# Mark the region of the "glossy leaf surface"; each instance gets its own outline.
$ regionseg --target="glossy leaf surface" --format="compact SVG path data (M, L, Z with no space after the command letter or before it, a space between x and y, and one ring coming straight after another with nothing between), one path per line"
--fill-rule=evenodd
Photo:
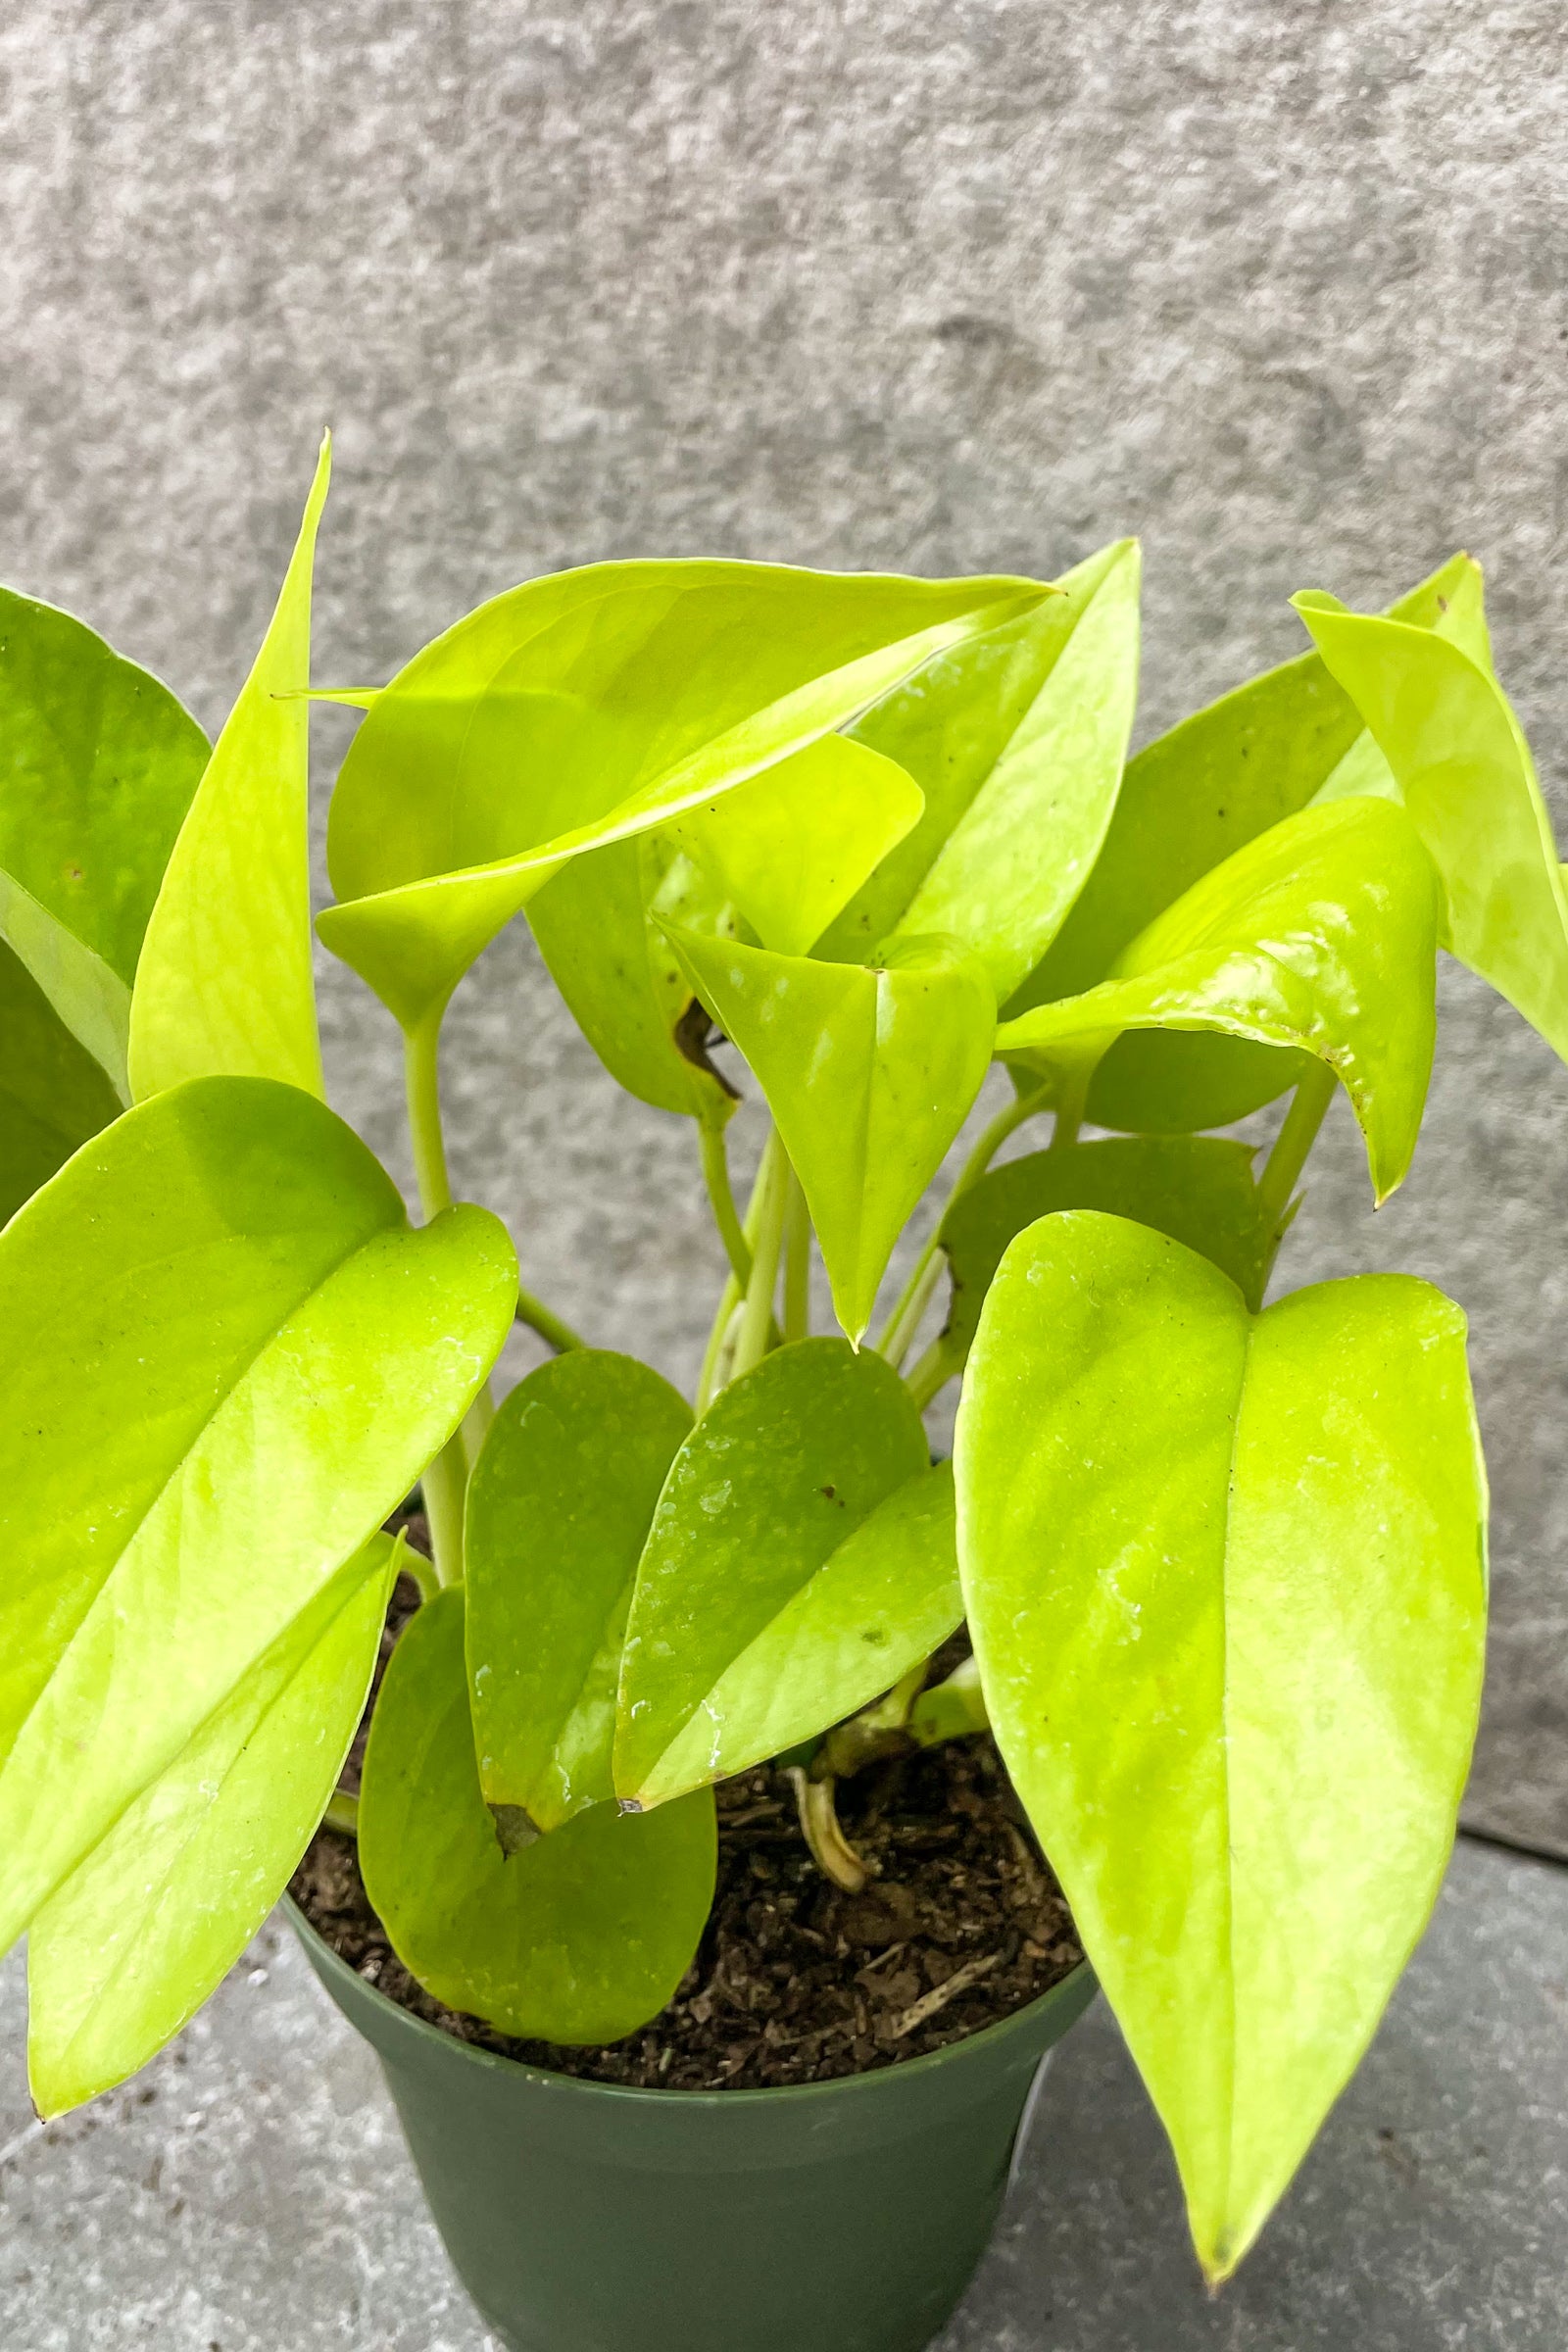
M951 941L891 942L882 969L799 958L672 930L670 936L702 1003L745 1056L763 1093L808 1203L843 1329L856 1341L865 1331L894 1243L961 1126L985 1077L995 1035L995 1000L979 963Z
M1106 977L1132 940L1207 872L1267 830L1330 790L1376 791L1389 774L1352 703L1316 654L1308 654L1246 683L1146 747L1129 762L1100 858L1049 954L1004 1009L1010 1018L1037 1004L1081 993ZM1301 1060L1280 1050L1230 1037L1147 1032L1124 1034L1096 1070L1088 1115L1104 1125L1172 1133L1231 1123L1297 1082ZM1486 648L1479 566L1458 555L1392 610L1420 629L1443 629L1472 651Z
M774 1641L782 1710L802 1705L804 1660L790 1655L794 1627L823 1632L822 1672L842 1663L858 1630L883 1631L867 1698L899 1678L898 1663L881 1672L903 1635L878 1613L904 1560L922 1619L942 1615L944 1514L940 1485L903 1498L903 1507L873 1534L873 1514L927 1469L929 1455L920 1417L892 1366L870 1351L858 1354L843 1340L818 1338L780 1348L719 1395L689 1437L671 1467L639 1568L622 1666L614 1761L615 1785L621 1798L655 1806L673 1786L690 1786L694 1740L719 1758L752 1747L766 1698L745 1659L755 1643ZM706 1709L732 1671L737 1708L717 1722ZM823 1571L829 1574L821 1604L802 1598ZM866 1541L853 1558L832 1564L857 1532ZM813 1728L823 1728L842 1712L824 1687L828 1710ZM716 1760L710 1778L741 1766ZM846 1606L841 1619L832 1596L841 1586ZM864 1607L863 1629L851 1623Z
M321 1817L357 1728L374 1666L392 1575L393 1544L379 1534L331 1582L188 1742L176 1761L137 1798L33 1920L28 1936L29 2082L40 2114L57 2114L124 2080L171 2039L220 1982L279 1896Z
M1301 596L1296 605L1329 667L1356 704L1392 771L1396 792L1439 869L1446 905L1443 943L1504 996L1564 1058L1568 1058L1568 913L1551 824L1525 740L1494 676L1444 637L1395 621L1352 613L1323 598Z
M654 832L571 859L527 907L528 921L551 974L588 1042L616 1081L644 1102L681 1115L723 1114L723 1087L715 1076L681 1053L674 1031L692 1001L692 987L661 924L667 919L708 934L734 938L740 927L737 909L667 835Z
M124 1093L130 984L165 866L209 755L200 727L160 680L120 656L83 623L47 605L0 588L0 932L41 986L56 1011Z
M1429 1913L1445 1871L1475 1727L1483 1663L1485 1486L1465 1367L1463 1316L1442 1295L1405 1276L1369 1276L1297 1293L1253 1319L1232 1285L1202 1258L1139 1224L1072 1212L1047 1219L1015 1240L991 1290L968 1371L956 1437L959 1548L969 1617L993 1729L1177 2153L1199 2254L1211 2278L1225 2277L1246 2251L1359 2057Z
M6 1946L144 1788L157 1780L384 1519L458 1424L510 1330L516 1296L514 1252L497 1219L465 1206L412 1232L394 1186L353 1133L312 1097L270 1081L215 1078L155 1097L89 1144L0 1234L0 1537L11 1567L0 1602L0 1949Z
M943 845L900 920L894 936L948 935L962 941L983 964L1000 1004L1025 980L1054 939L1094 866L1114 809L1136 707L1139 653L1140 553L1136 542L1124 540L1066 575L1062 600L1040 613L1065 622L1060 650L1034 701Z
M54 1173L79 1145L116 1118L122 1106L104 1068L72 1035L28 971L9 948L0 943L0 1226Z
M1374 1192L1383 1200L1402 1180L1415 1146L1433 1055L1438 891L1433 867L1408 817L1382 800L1354 799L1305 810L1276 826L1201 879L1123 953L1119 975L1076 999L1039 1007L1000 1027L996 1050L1041 1068L1091 1068L1122 1028L1210 1030L1277 1046L1299 1046L1326 1062L1345 1085L1365 1137Z
M869 1704L950 1638L964 1614L956 1568L951 1466L944 1462L918 1472L881 1503L781 1600L769 1575L770 1617L760 1630L742 1642L634 1792L644 1805L660 1805L689 1789L721 1780L814 1738ZM655 1678L649 1737L661 1703L684 1706L688 1692L675 1693L662 1677ZM752 1624L748 1591L729 1586L721 1616L739 1601L743 1624ZM658 1621L651 1609L644 1621L645 1640L658 1641Z
M861 743L837 734L824 736L784 761L676 821L671 832L744 916L762 946L793 956L806 955L890 849L908 834L921 815L925 798L906 771Z
M1106 1139L1027 1154L993 1168L952 1201L943 1219L938 1237L948 1260L952 1291L949 1316L940 1341L947 1377L962 1370L990 1284L1011 1239L1043 1216L1069 1208L1099 1210L1150 1226L1208 1257L1231 1278L1253 1309L1258 1309L1281 1232L1260 1203L1252 1176L1253 1153L1249 1147L1218 1138L1175 1136Z
M308 772L311 597L315 542L329 478L330 445L323 443L297 542L262 648L214 749L167 866L137 966L130 1017L129 1070L132 1093L140 1101L186 1079L216 1075L271 1077L318 1095L322 1089L313 976L308 858Z
M0 943L20 963L70 1040L83 1049L109 1082L118 1107L129 1102L127 1053L131 991L114 970L49 912L12 877L0 869Z
M534 581L485 606L417 656L369 710L344 764L333 806L328 858L341 904L320 917L319 931L410 1027L432 1015L487 942L570 858L662 827L839 727L936 653L1047 594L1037 583L998 578L938 582L708 563L607 564Z
M684 1115L726 1115L725 1090L710 1069L681 1052L676 1029L692 1003L692 989L662 926L668 921L710 936L740 937L743 915L767 945L800 939L808 947L883 850L919 815L920 790L893 763L837 735L827 736L658 834L649 834L575 858L529 903L528 917L542 954L575 1019L612 1076L644 1101Z
M984 962L1000 997L1007 995L1050 943L1092 866L1115 803L1137 687L1139 557L1137 543L1125 540L1096 554L1064 576L1059 596L950 650L858 719L851 735L903 764L926 795L924 814L823 937L818 953L837 960L867 961L892 934L948 933L963 941Z
M465 1539L468 1686L480 1781L488 1804L519 1809L537 1832L553 1831L588 1805L612 1797L612 1754L622 1642L637 1566L666 1473L692 1423L691 1409L673 1389L649 1367L625 1355L582 1348L536 1367L505 1399L487 1436L468 1493Z
M646 1816L621 1815L612 1804L596 1805L517 1853L504 1855L479 1786L467 1702L462 1589L449 1589L417 1611L398 1642L378 1697L366 1758L359 1826L360 1858L368 1892L402 1961L434 1997L521 2037L575 2044L615 2040L656 2015L673 1993L697 1947L713 1894L716 1847L712 1795L705 1790Z

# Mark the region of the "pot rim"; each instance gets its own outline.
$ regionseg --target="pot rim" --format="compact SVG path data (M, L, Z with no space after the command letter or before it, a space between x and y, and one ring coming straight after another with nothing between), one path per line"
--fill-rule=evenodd
M358 1992L380 2006L418 2038L490 2071L521 2076L547 2093L590 2096L615 2104L692 2112L706 2108L732 2112L788 2102L796 2104L859 2093L930 2074L967 2051L1018 2033L1047 2006L1072 2001L1075 2018L1098 1988L1087 1957L1026 2005L942 2048L881 2067L817 2082L730 2090L662 2089L602 2082L534 2066L466 2041L416 2016L352 1968L318 1930L286 1889L281 1904L310 1957L319 1953L330 1971L348 1978Z

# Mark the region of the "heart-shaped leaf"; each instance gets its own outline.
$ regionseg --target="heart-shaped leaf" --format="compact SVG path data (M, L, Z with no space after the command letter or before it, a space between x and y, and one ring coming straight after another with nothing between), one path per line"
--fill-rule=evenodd
M783 1598L781 1579L738 1578L724 1587L724 1615L738 1610L746 1628L755 1622L749 1587L765 1580L771 1614L760 1630L745 1638L638 1786L634 1796L645 1807L659 1805L796 1747L869 1705L949 1639L964 1615L956 1564L951 1465L944 1462L921 1471L886 1498ZM690 1695L652 1676L654 1715L667 1722ZM658 1612L652 1604L639 1626L645 1642L659 1640Z
M839 736L831 734L710 803L665 830L585 854L569 862L529 904L528 916L542 954L579 1026L612 1074L641 1100L681 1114L725 1119L732 1100L706 1059L683 1050L682 1019L692 1004L691 987L661 926L669 921L711 936L741 937L742 916L768 945L812 941L885 849L919 814L919 789L893 763Z
M651 1368L623 1354L572 1350L538 1367L510 1393L491 1426L468 1490L465 1535L468 1682L480 1784L509 1839L551 1830L614 1793L611 1764L622 1642L637 1566L666 1473L693 1421L687 1402Z
M210 751L201 729L161 682L120 656L84 624L50 607L0 588L0 932L39 984L59 1017L110 1075L122 1100L129 1100L125 1063L131 983L160 880Z
M186 1079L215 1075L275 1078L319 1095L322 1085L313 976L308 858L308 766L311 595L315 541L329 479L330 446L324 439L301 527L273 615L249 677L219 737L169 860L137 963L130 1017L129 1077L138 1102Z
M71 1033L21 960L0 943L0 1225L4 1223L82 1144L117 1117L122 1106L104 1068Z
M817 952L836 960L866 961L877 944L893 935L948 934L963 942L983 962L1000 1001L1009 995L1049 946L1091 870L1114 809L1134 710L1138 669L1140 555L1136 541L1120 541L1090 558L1057 582L1062 595L948 651L855 722L851 735L905 766L925 795L925 814L823 937Z
M198 1731L169 1769L141 1793L32 1921L28 1936L29 2077L34 2103L43 2116L57 2115L125 2079L168 2042L216 1987L279 1896L324 1810L361 1717L374 1665L393 1572L394 1544L379 1534L329 1584Z
M966 1361L991 1281L1012 1237L1047 1214L1069 1209L1094 1209L1149 1225L1206 1256L1236 1283L1251 1308L1258 1308L1283 1229L1262 1203L1252 1178L1252 1151L1242 1144L1211 1137L1158 1136L1101 1140L1028 1154L997 1166L952 1200L937 1235L948 1260L952 1291L949 1318L939 1341L941 1380L956 1374Z
M693 1003L691 986L661 925L666 920L706 933L737 937L741 921L726 896L665 833L648 833L573 858L528 905L527 917L545 962L585 1037L614 1079L639 1099L679 1115L724 1119L731 1100L715 1070L681 1051L681 1020Z
M1206 873L1269 828L1324 795L1386 790L1389 773L1353 704L1316 654L1309 654L1246 683L1146 747L1128 764L1113 816L1096 866L1049 953L1003 1010L1011 1019L1034 1005L1082 993L1107 976L1133 939ZM1167 1031L1123 1034L1096 1070L1088 1106L1090 1119L1106 1126L1172 1133L1232 1123L1298 1081L1301 1056L1242 1039ZM1393 608L1396 617L1445 633L1481 658L1486 642L1479 566L1461 554Z
M675 838L710 874L724 899L734 904L763 946L791 956L805 956L891 848L907 835L922 814L924 795L905 770L879 753L848 737L828 734L730 793L690 811L670 828Z
M1274 827L1204 876L1123 953L1119 975L1076 998L1036 1008L999 1027L996 1051L1033 1067L1084 1074L1123 1029L1209 1030L1272 1045L1300 1047L1326 1062L1346 1087L1365 1137L1373 1187L1380 1202L1402 1181L1415 1146L1430 1071L1435 1034L1435 963L1438 889L1434 870L1408 816L1383 800L1353 799L1307 809Z
M1000 1004L1024 981L1055 935L1090 874L1112 817L1136 707L1139 650L1140 553L1136 542L1123 540L1065 577L1061 605L1048 609L1065 619L1059 652L1033 702L931 864L892 936L947 935L959 939L982 961Z
M368 980L408 1029L436 1016L464 972L498 930L572 858L666 825L837 728L944 648L1037 603L1050 592L1036 582L992 578L937 582L707 563L630 563L538 579L484 607L422 652L373 703L344 763L333 805L328 860L341 903L319 918L320 936Z
M1475 1728L1483 1664L1485 1483L1464 1362L1464 1317L1441 1294L1405 1276L1368 1276L1297 1293L1252 1318L1232 1284L1204 1259L1144 1226L1089 1213L1049 1216L1013 1241L988 1296L959 1408L956 1456L962 1582L991 1723L1175 2148L1200 2260L1215 2279L1236 2268L1362 2052L1442 1884Z
M585 2045L615 2040L658 2014L674 1992L696 1950L713 1895L716 1846L712 1796L704 1790L647 1816L622 1815L612 1804L596 1805L517 1853L504 1854L479 1786L466 1694L463 1592L453 1587L419 1609L398 1642L377 1699L365 1765L359 1821L360 1857L368 1893L403 1964L435 1998L520 2037Z
M514 1252L497 1219L465 1206L412 1232L396 1189L353 1132L311 1096L267 1080L213 1078L158 1096L85 1146L0 1234L0 1549L10 1563L0 1612L0 1949L6 1947L148 1785L159 1778L384 1519L456 1428L510 1330L516 1297Z
M1524 737L1492 672L1442 636L1393 620L1355 614L1319 594L1294 600L1325 662L1359 710L1392 772L1395 788L1439 870L1446 903L1443 944L1503 995L1564 1058L1568 1058L1568 912L1551 824Z
M883 1633L865 1698L890 1686L912 1660L897 1649L906 1633L885 1616L886 1586L905 1563L920 1623L943 1619L952 1588L943 1584L944 1512L941 1486L900 1495L929 1465L924 1431L906 1390L885 1359L819 1337L780 1348L719 1395L686 1441L670 1469L639 1567L622 1665L614 1757L615 1786L622 1799L650 1806L691 1782L696 1760L687 1728L714 1758L709 1779L766 1753L766 1697L746 1654L768 1641L781 1681L779 1720L806 1706L810 1666L789 1656L792 1627L824 1637L817 1660L824 1677L843 1665L858 1632ZM735 1711L707 1712L714 1692L739 1664ZM864 1700L853 1697L840 1709L824 1680L819 1730ZM834 1571L835 1558L858 1531L865 1544ZM891 1496L902 1505L879 1531L872 1532ZM829 1579L817 1605L804 1597L820 1576Z
M956 942L933 940L892 941L878 969L787 956L671 928L669 935L701 1002L745 1056L761 1089L806 1196L830 1279L837 1317L853 1341L867 1327L893 1246L971 1108L991 1058L996 1004L983 970Z

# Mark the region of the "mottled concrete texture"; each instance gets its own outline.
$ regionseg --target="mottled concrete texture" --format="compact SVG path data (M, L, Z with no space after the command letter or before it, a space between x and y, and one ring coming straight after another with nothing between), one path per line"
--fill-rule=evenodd
M934 2352L1561 2352L1568 2286L1568 1881L1562 1868L1461 1845L1436 1919L1368 2057L1253 2255L1215 2304L1197 2281L1170 2158L1105 2008L1099 2004L1054 2057L1001 2230L961 2311ZM192 2029L135 2083L46 2129L29 2124L22 2083L22 1982L16 1959L0 1972L0 2343L13 2352L498 2352L448 2270L372 2059L326 2001L280 1919L270 1925Z
M840 565L1057 569L1114 532L1149 542L1146 733L1301 641L1284 598L1306 582L1377 603L1462 541L1489 564L1500 661L1556 792L1568 712L1560 555L1568 473L1568 74L1555 0L12 0L1 16L0 570L90 617L218 719L244 670L276 582L322 420L336 425L340 466L320 556L320 668L330 678L372 681L474 601L538 569L619 553L723 553ZM1427 1140L1408 1187L1373 1229L1349 1123L1339 1122L1288 1259L1291 1279L1386 1262L1431 1274L1468 1306L1497 1500L1495 1656L1471 1817L1568 1852L1568 1477L1563 1468L1567 1075L1502 1004L1451 974ZM530 1277L593 1334L690 1371L715 1268L685 1132L614 1096L516 939L501 944L459 1000L449 1093L462 1181L510 1216ZM343 970L323 973L334 1096L377 1147L399 1152L389 1025ZM321 722L323 792L345 723Z

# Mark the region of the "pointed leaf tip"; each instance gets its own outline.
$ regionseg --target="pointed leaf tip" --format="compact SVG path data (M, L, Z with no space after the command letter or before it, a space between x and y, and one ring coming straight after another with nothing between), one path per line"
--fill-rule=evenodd
M1204 2272L1217 2282L1245 2254L1358 2059L1431 1910L1450 1848L1479 1706L1485 1629L1485 1488L1458 1309L1427 1285L1402 1276L1363 1276L1296 1293L1254 1317L1224 1275L1177 1243L1120 1218L1075 1212L1047 1217L1012 1242L986 1301L959 1410L956 1447L961 1575L983 1686L996 1737L1175 2148Z
M187 1079L221 1075L276 1078L319 1097L323 1092L312 958L308 825L309 684L314 546L330 477L329 444L323 442L293 553L262 648L213 751L171 856L137 963L130 1009L128 1062L131 1091L138 1102Z

